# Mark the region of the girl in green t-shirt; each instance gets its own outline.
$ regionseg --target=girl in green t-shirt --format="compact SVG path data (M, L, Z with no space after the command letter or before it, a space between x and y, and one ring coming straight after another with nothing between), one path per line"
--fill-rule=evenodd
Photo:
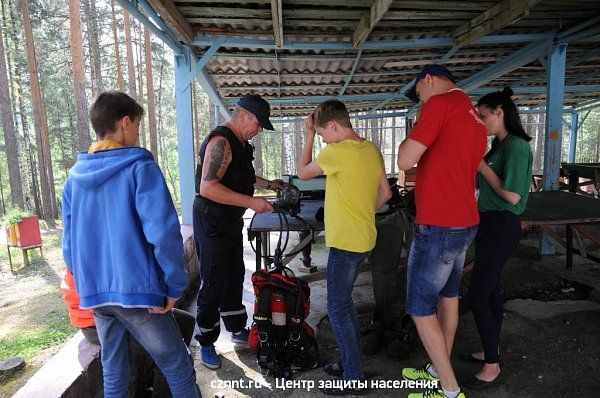
M532 153L529 143L531 139L524 131L516 106L511 98L512 91L509 87L503 90L485 95L478 102L478 110L484 122L487 134L495 136L491 148L480 165L477 180L479 188L478 206L480 215L480 222L475 240L475 262L469 288L469 301L483 346L483 351L461 355L461 359L471 362L483 363L483 367L481 371L463 382L466 387L477 388L489 387L497 383L500 377L499 341L503 317L503 306L500 282L503 267L514 251L520 239L521 230L519 216L525 210L532 171Z

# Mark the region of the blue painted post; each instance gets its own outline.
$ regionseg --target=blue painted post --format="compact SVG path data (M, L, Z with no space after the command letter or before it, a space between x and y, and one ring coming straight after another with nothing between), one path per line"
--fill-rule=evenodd
M575 112L571 114L571 122L570 131L568 155L568 163L575 163L576 152L577 138L579 125L578 124L578 119L579 114Z
M546 123L545 148L543 178L543 190L547 191L552 190L558 190L558 184L561 161L561 149L563 114L564 93L566 50L566 44L559 44L550 47L548 53L548 84L546 114ZM556 243L551 237L544 233L540 243L540 250L542 254L554 254Z
M188 83L185 87L183 83L191 70L191 51L189 46L184 46L182 54L175 54L174 64L175 68L175 87L180 87L176 92L176 122L178 142L181 203L182 224L192 225L192 206L195 193L194 176L194 151L193 128L192 95L191 85Z

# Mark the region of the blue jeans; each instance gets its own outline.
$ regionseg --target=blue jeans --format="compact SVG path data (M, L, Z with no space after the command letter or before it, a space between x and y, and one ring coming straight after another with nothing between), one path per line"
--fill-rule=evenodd
M369 253L357 253L334 248L330 248L327 267L327 306L330 322L340 350L345 380L360 380L364 379L362 351L357 313L352 300L351 294L362 264Z
M193 361L172 313L162 314L150 314L146 308L125 308L118 306L104 306L93 309L94 318L101 345L101 357L103 369L104 385L104 397L109 398L115 397L125 398L129 396L129 387L132 376L130 362L129 333L149 353L161 370L166 378L174 398L196 398L200 396L196 385Z
M476 234L477 226L465 227L444 227L429 225L415 224L414 233L409 256L407 270L407 297L406 312L412 316L427 316L435 314L437 305L440 297L452 298L458 296L465 259L467 249Z

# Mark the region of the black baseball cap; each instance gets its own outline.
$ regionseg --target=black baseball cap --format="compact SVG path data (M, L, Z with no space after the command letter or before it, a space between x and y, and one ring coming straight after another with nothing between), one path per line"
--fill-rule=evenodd
M270 107L267 101L262 98L256 94L246 94L238 101L237 105L253 114L257 119L259 123L264 129L269 130L275 130L269 119L270 115Z
M416 93L416 86L426 75L437 76L444 76L450 79L454 84L455 82L454 78L451 73L445 66L437 64L431 64L425 66L422 70L417 76L414 84L411 88L406 94L409 99L418 104L419 99Z

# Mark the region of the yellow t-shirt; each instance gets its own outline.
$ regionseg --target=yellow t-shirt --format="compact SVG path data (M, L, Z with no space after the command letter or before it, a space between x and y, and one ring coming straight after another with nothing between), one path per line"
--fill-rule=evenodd
M375 209L380 181L384 170L382 155L377 147L369 141L357 141L348 139L337 143L330 143L321 151L316 160L326 175L325 215L326 245L334 248L361 253L368 252L374 247L376 239L375 214Z

